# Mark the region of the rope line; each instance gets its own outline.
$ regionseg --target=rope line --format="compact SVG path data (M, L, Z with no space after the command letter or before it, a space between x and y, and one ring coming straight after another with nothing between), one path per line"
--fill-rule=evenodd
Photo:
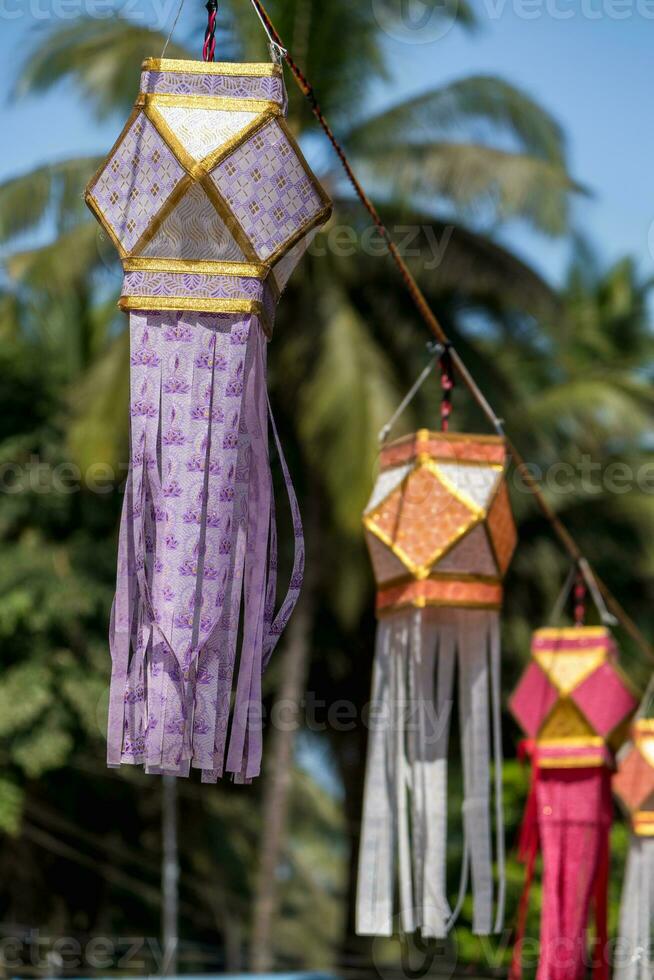
M547 500L541 487L522 455L509 437L504 433L503 422L496 414L450 341L429 304L375 207L357 178L344 150L334 134L320 107L314 88L293 59L270 18L261 0L251 0L269 37L279 48L298 86L309 102L313 114L328 138L352 187L384 240L406 288L423 320L434 336L449 352L453 367L488 420L498 433L503 435L521 479L534 498L543 516L547 520L565 551L579 568L591 591L595 587L604 600L609 610L618 620L640 650L650 661L654 662L654 649L605 584L593 570L574 539Z

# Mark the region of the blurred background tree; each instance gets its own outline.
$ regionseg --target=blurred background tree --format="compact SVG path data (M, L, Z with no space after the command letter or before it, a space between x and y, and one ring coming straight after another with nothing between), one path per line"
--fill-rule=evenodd
M0 633L3 642L0 681L0 920L68 935L158 935L161 789L156 779L104 769L103 729L109 665L106 631L113 584L116 529L127 454L128 342L123 318L114 310L121 277L113 248L81 205L83 188L99 161L84 157L41 168L0 186L0 240L5 258L0 307L3 376L0 451L4 492L0 500ZM371 486L378 452L377 434L425 362L426 335L367 216L353 199L335 158L322 146L306 103L291 84L290 120L335 201L335 215L287 287L270 350L270 390L307 525L307 580L301 604L265 680L268 708L278 696L298 702L306 688L313 709L298 709L299 732L270 730L262 786L202 788L190 781L180 783L182 970L299 967L351 970L398 962L396 945L354 939L353 901L366 736L360 713L368 698L374 631L372 582L360 532L360 514ZM647 301L648 289L629 258L604 271L580 240L564 288L557 292L496 238L503 221L519 219L547 236L570 235L570 197L585 191L568 173L564 134L544 108L498 77L465 77L371 116L361 112L373 82L387 74L386 47L370 7L344 1L274 0L269 10L392 228L403 234L412 269L448 333L526 456L545 473L548 496L599 571L643 626L650 625L652 498L643 484L618 491L591 474L624 465L645 472L652 419L652 338ZM50 31L30 53L14 90L22 98L72 80L98 117L115 117L118 130L137 90L140 61L162 49L165 37L116 14L110 21L83 18ZM567 571L565 560L517 476L512 489L522 542L507 584L504 691L508 693L527 655L530 630L545 620ZM248 60L268 57L258 21L233 3L221 7L220 57ZM504 773L509 841L520 818L526 775L511 761ZM439 394L434 376L397 428L436 424ZM464 393L455 390L455 428L486 427ZM172 40L167 56L197 57L202 28L200 16L194 34ZM461 2L434 6L466 31L475 27L474 9ZM457 934L462 964L489 960L464 925ZM522 871L510 864L508 923L512 923ZM347 700L357 719L339 722L330 709ZM638 680L644 669L625 642L626 657ZM517 732L506 718L505 737L509 755ZM141 970L158 969L151 948ZM454 882L460 853L450 854Z

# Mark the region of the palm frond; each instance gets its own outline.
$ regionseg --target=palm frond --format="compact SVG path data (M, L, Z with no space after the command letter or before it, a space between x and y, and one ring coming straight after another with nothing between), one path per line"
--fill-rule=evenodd
M368 494L378 452L377 433L393 412L400 398L394 383L392 366L343 292L333 287L326 298L326 322L320 355L315 370L305 384L301 396L298 428L307 457L323 476L337 525L346 532L358 534L361 514Z
M606 376L580 376L541 392L539 396L531 399L528 412L531 426L541 431L555 426L576 444L588 446L592 442L599 446L605 446L607 440L627 440L638 439L651 424L652 398L645 385L636 391L633 387L607 381Z
M54 241L42 247L15 253L6 260L6 269L10 277L22 286L53 296L63 296L74 287L75 283L83 283L94 270L104 265L104 258L99 243L100 230L94 222L89 221L71 228Z
M479 217L503 220L517 216L525 219L539 230L552 235L562 234L567 228L570 194L583 190L573 182L561 165L523 153L515 153L476 144L437 142L434 143L396 145L362 151L359 155L369 168L372 175L407 200L416 199L423 202L445 200L466 213Z
M565 163L565 141L562 129L552 116L527 94L498 77L477 75L463 78L438 89L426 92L383 111L359 124L347 136L348 145L359 152L377 150L403 142L427 142L456 134L468 138L473 128L484 129L495 142L498 136L511 138L522 151L563 167ZM472 138L477 142L482 142L478 131Z
M129 332L123 329L109 344L86 372L81 382L77 384L71 397L72 419L68 434L68 442L71 458L76 462L89 485L108 468L111 476L108 482L116 484L123 477L127 461L127 420L129 397Z
M43 91L66 79L72 79L99 118L104 118L116 110L127 112L133 103L138 86L140 68L143 58L160 55L165 41L165 33L136 25L123 17L116 17L109 20L85 17L48 32L25 60L15 88L17 96ZM171 40L167 50L167 57L187 58L192 56L185 47Z
M18 236L36 230L46 218L53 220L59 233L64 231L88 215L83 200L83 190L87 182L100 163L100 159L95 157L81 157L39 167L27 173L8 180L0 185L0 242L5 243Z
M465 28L474 28L478 23L478 17L473 7L464 0L429 0L421 5L427 9L422 11L422 16L416 19L415 25L411 29L415 30L419 38L419 32L422 26L425 30L433 19L454 22ZM405 20L405 8L399 5L396 0L376 0L375 12L378 17L386 17L389 23Z

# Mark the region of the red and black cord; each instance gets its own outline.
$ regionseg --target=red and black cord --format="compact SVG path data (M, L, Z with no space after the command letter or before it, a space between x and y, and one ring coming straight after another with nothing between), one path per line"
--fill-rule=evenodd
M578 568L576 576L574 588L574 620L576 628L585 626L587 601L587 588L585 579L582 570Z
M206 7L208 14L208 21L204 39L203 54L203 61L212 63L215 59L215 52L216 44L215 37L217 16L218 4L217 0L207 0Z
M442 391L441 410L441 432L447 432L449 428L449 421L452 410L452 393L455 386L455 379L454 368L450 349L451 345L446 343L440 358L440 379Z

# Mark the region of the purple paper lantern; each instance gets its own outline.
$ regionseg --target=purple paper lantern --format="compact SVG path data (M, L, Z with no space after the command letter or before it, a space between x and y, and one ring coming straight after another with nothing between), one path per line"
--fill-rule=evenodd
M141 764L149 772L188 775L191 767L201 768L203 781L214 782L225 770L244 782L259 774L261 757L261 674L298 598L305 555L299 511L279 445L295 528L295 559L289 591L276 617L276 530L267 437L266 352L279 296L312 237L330 215L330 203L305 161L285 122L286 100L281 67L275 64L220 64L150 59L144 63L137 103L119 139L87 190L87 201L120 253L125 273L120 306L129 312L131 347L131 457L120 532L117 584L110 634L112 669L108 735L108 765Z

